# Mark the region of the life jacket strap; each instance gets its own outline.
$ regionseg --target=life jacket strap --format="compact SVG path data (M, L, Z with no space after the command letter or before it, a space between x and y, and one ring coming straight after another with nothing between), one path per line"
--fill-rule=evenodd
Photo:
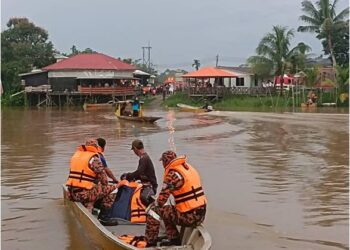
M193 199L198 200L199 197L204 196L204 192L202 188L202 187L197 188L195 189L192 185L192 190L175 196L175 200L176 204L177 204L188 201Z
M82 172L74 171L70 171L69 176L69 178L75 179L79 179L81 183L82 180L87 181L93 182L95 180L95 176L94 176L84 173L84 170L80 171Z
M181 198L189 195L194 194L197 192L202 191L202 187L201 186L197 188L194 188L192 185L191 191L190 191L180 194L174 196L175 199Z

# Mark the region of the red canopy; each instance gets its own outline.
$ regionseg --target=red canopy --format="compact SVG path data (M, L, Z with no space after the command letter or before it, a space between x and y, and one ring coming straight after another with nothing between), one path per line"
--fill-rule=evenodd
M191 72L186 74L181 77L186 78L216 78L214 77L230 78L237 77L237 75L236 75L227 71L223 70L213 67L204 67L206 68L202 68L197 71Z

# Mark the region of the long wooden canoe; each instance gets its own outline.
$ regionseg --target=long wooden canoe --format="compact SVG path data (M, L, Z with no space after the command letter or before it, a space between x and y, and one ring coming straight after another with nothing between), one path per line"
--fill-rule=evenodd
M130 245L120 240L117 236L125 234L140 235L144 235L145 228L145 224L135 224L123 223L122 219L118 226L103 226L99 221L96 216L91 213L79 202L74 202L69 200L67 194L67 189L65 185L62 185L63 189L64 204L69 208L76 218L88 232L88 234L92 241L101 249L131 250L141 249ZM186 228L182 239L183 245L181 246L154 247L146 249L178 250L207 250L211 248L211 238L209 234L202 225L195 228Z
M198 113L207 112L211 111L211 110L198 107L188 105L179 103L178 105L177 103L177 108L178 106L180 110L186 112L193 112Z
M124 104L132 103L134 101L130 100L125 100L127 101L119 101L116 103L116 107L115 114L118 118L118 119L130 121L141 122L153 123L157 120L161 118L162 117L148 116L144 116L142 104L144 103L141 100L139 104L140 106L138 116L132 116L122 115L121 108L122 110L121 105Z

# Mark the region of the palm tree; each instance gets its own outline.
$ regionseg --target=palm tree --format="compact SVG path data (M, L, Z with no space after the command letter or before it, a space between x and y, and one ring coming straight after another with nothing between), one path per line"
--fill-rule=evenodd
M260 62L266 65L272 65L273 70L275 75L283 75L288 67L292 64L292 58L297 55L304 54L312 49L304 43L300 43L292 49L289 49L291 40L294 36L294 30L287 30L287 27L273 26L273 32L266 34L262 39L256 49L258 56L249 57L248 62Z
M200 61L198 59L194 59L194 64L193 62L192 67L195 67L196 71L197 69L197 72L200 66Z
M346 8L337 15L335 9L339 0L334 0L332 4L329 0L321 0L317 1L315 5L309 0L304 0L302 3L302 10L305 14L299 17L301 20L308 24L308 25L298 27L298 31L303 32L311 32L316 33L316 37L321 40L326 40L326 46L325 50L329 51L331 58L333 66L334 68L336 65L336 59L334 53L334 33L341 32L348 23L349 8Z

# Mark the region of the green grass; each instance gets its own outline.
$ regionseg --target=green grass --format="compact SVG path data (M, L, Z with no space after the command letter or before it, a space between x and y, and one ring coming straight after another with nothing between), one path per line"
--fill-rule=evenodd
M292 106L291 99L286 99L279 97L275 96L271 97L254 97L246 95L234 95L228 94L223 97L223 99L217 102L213 103L208 103L213 106L215 110L224 110L228 111L232 110L246 110L258 108L269 109L276 106L276 102L278 108L282 108L288 106ZM181 103L196 106L202 106L206 103L203 101L197 103L192 101L187 94L181 93L176 94L168 97L163 103L164 106L171 107L176 107L176 104Z
M139 100L144 102L143 105L145 107L149 106L156 98L157 97L152 96L149 96L145 97L139 98L141 99Z
M204 101L203 103L196 103L191 100L188 95L189 94L181 93L176 93L176 94L169 96L166 99L162 104L163 106L172 107L176 107L177 104L180 103L189 105L198 106L204 105Z

